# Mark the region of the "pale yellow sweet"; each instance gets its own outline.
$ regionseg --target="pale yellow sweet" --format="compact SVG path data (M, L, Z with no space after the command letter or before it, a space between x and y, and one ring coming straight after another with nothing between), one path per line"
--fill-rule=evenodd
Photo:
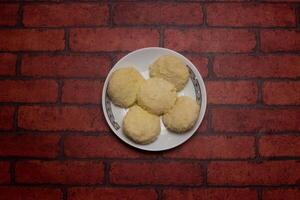
M150 73L150 77L159 77L164 79L175 85L177 91L178 91L182 90L185 86L188 80L189 76L189 72L187 67L183 61L179 58L171 55L166 55L159 57L152 65L151 64L149 69Z
M123 131L126 136L132 140L137 143L143 144L147 144L152 142L155 141L160 133L160 119L158 116L151 114L137 105L134 105L134 106L130 108L123 120Z
M121 68L112 73L108 85L108 89L107 91L109 96L111 100L114 104L124 108L126 108L132 105L136 102L137 93L141 86L144 82L145 81L141 74L134 68L132 67L129 67L125 68Z
M197 120L199 115L200 107L198 103L190 97L184 96L180 96L182 97L178 97L175 104L170 111L163 116L162 120L167 129L177 133L182 133L187 131L191 129L195 124Z
M167 112L174 104L176 100L177 95L176 94L176 89L173 84L172 84L165 80L161 78L151 78L147 80L146 80L144 84L141 87L137 95L137 101L138 105L139 105L148 111L152 113L157 115L161 115Z

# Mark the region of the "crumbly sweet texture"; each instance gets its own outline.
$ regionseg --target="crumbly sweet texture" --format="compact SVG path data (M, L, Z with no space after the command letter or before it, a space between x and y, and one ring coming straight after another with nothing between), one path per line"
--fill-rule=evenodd
M185 132L189 130L194 126L196 121L197 121L199 115L200 107L198 103L190 97L186 96L180 96L182 97L178 97L175 104L169 112L164 115L162 119L165 126L169 130L177 133L181 133Z
M141 74L134 68L132 67L128 67L126 68L121 68L112 73L108 85L108 94L112 102L116 105L125 108L132 106L136 101L137 93L141 86L144 82L145 81Z
M138 105L139 105L148 111L152 113L157 115L161 115L167 112L174 104L176 100L177 95L176 93L176 89L173 84L172 84L165 80L161 78L151 78L147 80L146 80L144 84L141 87L138 93L137 97L137 101Z
M160 119L159 117L148 112L140 107L136 105L134 105L134 106L130 108L123 120L123 131L126 136L135 142L141 144L147 144L152 142L155 141L160 133L161 128L160 127Z
M166 55L159 57L149 68L150 73L150 77L159 77L164 79L168 81L173 84L176 88L177 92L178 91L182 90L185 86L188 80L189 76L189 72L187 67L183 61L179 58L171 55Z

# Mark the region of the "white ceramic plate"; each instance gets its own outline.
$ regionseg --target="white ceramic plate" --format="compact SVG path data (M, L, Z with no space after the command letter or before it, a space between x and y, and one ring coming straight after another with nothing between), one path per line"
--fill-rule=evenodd
M102 94L102 104L103 110L106 120L110 127L117 136L126 143L134 147L145 150L152 151L160 151L173 148L187 141L195 132L203 120L206 109L207 99L205 86L202 78L198 71L191 61L182 55L172 50L164 48L154 47L148 47L150 48L145 48L134 51L128 54L119 60L110 71L105 81ZM157 140L150 144L144 145L137 144L133 142L124 135L122 129L122 121L128 109L121 108L116 106L112 103L107 95L107 87L111 74L117 69L130 66L135 66L138 71L147 79L149 78L149 72L148 67L159 57L167 54L176 56L182 59L190 69L190 77L188 82L184 89L178 93L178 97L184 95L189 96L200 102L200 113L197 121L192 130L182 134L173 133L167 130L161 120L161 132Z

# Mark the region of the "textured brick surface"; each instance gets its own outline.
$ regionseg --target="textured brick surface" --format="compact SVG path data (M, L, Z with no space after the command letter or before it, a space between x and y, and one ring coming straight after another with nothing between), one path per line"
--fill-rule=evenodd
M0 161L0 183L9 183L10 181L10 166L9 162Z
M12 80L2 80L4 81L0 81L0 89L2 93L0 97L0 102L55 102L57 98L58 91L58 87L56 82L51 80L52 81L46 80L36 80L32 81L30 80L26 81L16 80L18 81Z
M0 200L121 200L182 200L300 200L300 147L300 28L300 0L212 0L151 1L145 0L134 1L58 0L0 0ZM148 152L131 147L113 134L106 122L102 108L102 91L105 80L110 70L117 61L133 50L152 46L165 47L177 51L187 57L196 67L204 80L207 93L207 107L203 122L192 137L180 146L164 152Z
M81 199L90 200L96 200L100 198L105 199L112 199L110 200L119 199L125 199L132 200L130 199L143 200L156 200L157 198L157 193L152 189L143 189L131 188L127 189L123 188L72 188L68 190L68 195L70 200L83 200Z
M200 126L197 130L196 132L202 133L206 133L208 129L208 114L206 113L202 122Z
M286 82L287 81L277 82L273 82L269 81L271 82L265 82L263 86L263 100L266 104L273 105L299 105L300 103L300 81Z
M60 189L45 188L25 187L11 187L5 186L7 187L2 186L4 187L0 187L0 192L1 200L21 200L19 199L26 200L36 200L40 199L47 200L61 200L63 195Z
M196 67L203 78L207 77L208 73L208 66L207 68L208 63L208 59L204 57L195 55L186 54L185 56L189 59L191 60L191 61Z
M176 189L167 189L164 193L163 195L164 199L169 200L179 200L183 199L192 200L196 199L199 200L205 200L224 199L237 200L241 199L248 200L255 200L257 199L257 195L255 190L243 189Z
M257 100L257 86L255 82L245 81L207 81L206 83L206 87L208 95L208 102L212 104L255 104Z
M104 117L99 107L91 108L70 106L64 107L53 107L33 106L35 107L28 106L24 106L19 108L18 123L19 127L26 129L38 130L49 131L65 130L82 131L102 131L107 129L107 125L103 119Z
M0 106L0 129L3 130L11 130L13 127L13 122L14 114L15 110L14 107L6 106Z
M0 50L3 51L50 51L63 50L65 46L64 30L46 29L4 29L0 31Z
M16 55L12 54L3 53L3 55L1 52L0 57L0 75L13 75L15 74L15 70L16 60L17 59Z
M198 136L193 138L193 140L189 141L183 146L175 149L164 154L165 157L176 158L183 158L190 159L188 158L199 159L222 158L222 159L245 158L249 158L254 157L254 137L234 136Z
M147 156L152 157L156 154L147 153L142 151L136 151L135 149L129 148L118 139L112 136L69 136L64 139L65 154L70 157L85 158L95 158L99 157L110 158L134 158L145 157Z
M94 161L21 161L16 164L16 181L22 183L48 183L71 184L95 184L103 182L103 174L104 170L102 162Z
M203 181L203 172L204 170L202 166L196 163L182 163L170 162L166 163L144 162L135 163L119 162L115 162L111 164L110 181L115 184L151 184L155 184L170 185L168 184L177 185L201 185Z
M62 101L66 103L85 103L100 104L101 102L102 92L103 86L103 82L101 81L72 80L68 80L64 82L63 90Z
M157 46L159 42L159 34L157 30L153 29L145 28L141 29L135 28L115 28L111 29L109 28L99 28L97 29L75 29L71 30L70 35L70 46L73 51L83 52L112 51L127 51L150 46Z
M300 49L300 34L298 31L292 30L266 30L261 32L261 46L263 51L265 52L292 51L299 51Z
M207 20L209 25L218 26L259 26L263 27L282 26L295 26L296 22L295 19L295 11L292 6L279 4L254 4L252 3L248 4L236 3L224 4L220 3L218 4L212 4L208 5L207 10Z
M295 78L300 77L300 56L290 55L270 55L266 56L217 56L215 59L213 69L214 67L214 73L219 77L242 78Z
M1 5L0 6L0 25L3 26L12 26L16 25L18 16L17 14L18 14L19 5L17 4L3 4Z
M258 131L271 131L275 132L284 131L300 131L300 125L299 127L300 119L300 113L299 109L278 109L276 110L264 109L216 109L212 111L212 128L217 131L249 132Z
M183 4L171 3L151 3L153 4L145 3L118 3L114 8L114 12L115 14L113 19L116 24L166 24L189 25L198 25L203 23L203 15L201 6L197 3L187 3Z
M255 37L254 33L250 31L246 30L237 30L229 29L231 30L221 29L184 29L186 30L178 29L166 29L165 32L165 47L173 49L178 51L201 52L251 52L254 48L256 44Z
M26 76L43 77L78 77L82 78L97 77L106 77L110 68L111 60L106 56L83 55L81 56L76 55L72 56L44 56L24 56L21 69L21 73Z
M226 184L233 185L279 185L283 184L290 185L295 184L299 181L300 175L300 163L296 161L272 161L268 162L258 163L242 162L237 161L233 162L213 162L208 165L208 183L215 185L222 185Z
M8 135L1 135L0 138L0 156L6 156L39 157L43 157L52 158L56 157L59 153L59 145L60 137L58 136L53 135L49 136L37 135L14 135L16 136Z
M108 21L108 5L102 5L95 3L83 4L85 3L75 3L73 4L56 4L50 5L44 4L32 5L28 5L24 6L23 15L23 22L25 26L43 26L47 27L64 26L74 26L97 25L105 25Z
M288 156L292 157L295 156L300 156L300 149L298 148L300 145L300 140L299 136L289 136L282 135L278 136L265 136L261 137L259 145L260 150L260 154L263 156L269 157Z
M264 200L283 200L288 199L292 200L295 199L299 199L300 197L300 190L298 189L271 189L263 191L263 195L262 196Z

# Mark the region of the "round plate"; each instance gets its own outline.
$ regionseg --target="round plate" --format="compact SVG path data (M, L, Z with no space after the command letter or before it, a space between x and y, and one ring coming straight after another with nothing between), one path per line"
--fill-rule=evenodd
M195 66L184 56L172 50L164 48L154 47L148 47L150 48L145 48L134 51L128 54L119 60L110 71L105 81L102 94L102 104L103 110L106 120L110 127L117 136L126 143L134 147L145 150L152 151L160 151L173 148L187 141L195 132L202 122L206 109L207 99L205 86L202 78ZM185 133L179 134L174 133L167 130L161 120L161 132L158 138L152 143L145 145L135 143L129 139L123 134L122 127L122 121L128 109L121 108L113 104L110 100L107 94L107 86L111 75L116 69L133 66L147 79L149 78L149 72L148 67L159 57L167 54L176 56L182 59L188 67L190 72L190 77L188 82L184 89L178 93L178 96L189 96L196 100L200 103L200 113L194 128Z

